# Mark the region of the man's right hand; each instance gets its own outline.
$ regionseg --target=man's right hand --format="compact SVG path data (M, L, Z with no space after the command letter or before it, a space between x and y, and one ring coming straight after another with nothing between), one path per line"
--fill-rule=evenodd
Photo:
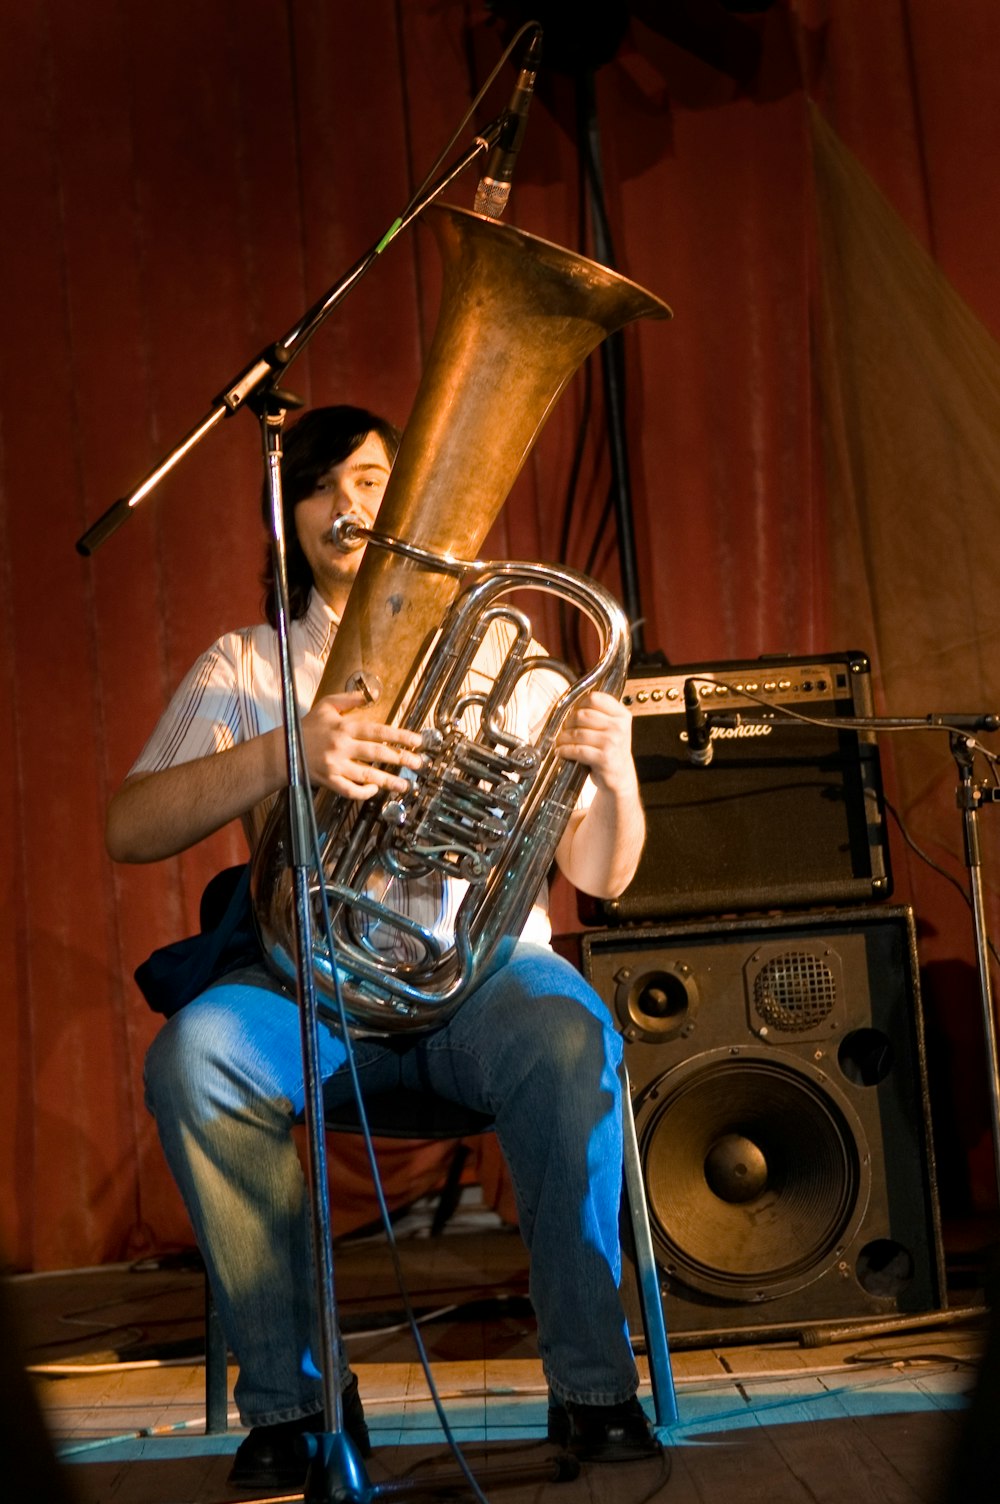
M177 854L248 812L287 785L284 733L278 729L212 754L155 772L130 774L109 804L106 827L106 847L115 861L150 862ZM392 768L421 768L419 734L383 725L362 710L364 695L324 696L303 718L307 768L311 781L343 796L363 801L383 789L403 792L409 786Z
M423 764L420 733L384 725L364 712L369 701L363 693L327 695L316 702L303 719L303 734L307 766L311 782L349 799L365 800L382 790L405 792L410 784L391 769L401 767L419 771Z

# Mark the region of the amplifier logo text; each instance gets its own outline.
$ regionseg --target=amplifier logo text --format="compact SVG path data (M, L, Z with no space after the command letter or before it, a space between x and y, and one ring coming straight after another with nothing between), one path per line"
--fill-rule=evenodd
M711 740L720 740L758 738L766 738L772 734L773 724L749 724L734 727L712 726L709 733ZM680 730L678 739L685 744L688 740L688 735L686 730Z

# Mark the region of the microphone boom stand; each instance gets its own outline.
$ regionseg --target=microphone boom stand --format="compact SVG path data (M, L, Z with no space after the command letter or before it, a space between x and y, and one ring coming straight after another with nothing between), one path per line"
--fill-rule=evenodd
M982 1017L991 1108L991 1128L997 1196L1000 1205L1000 1059L989 962L989 941L986 925L978 815L982 803L1000 803L1000 788L973 782L974 755L977 747L973 732L1000 730L1000 717L995 714L932 714L925 717L852 717L822 718L787 713L780 705L772 708L786 725L819 725L838 730L851 729L888 732L935 729L948 731L951 751L958 769L957 807L962 811L964 860L969 876L969 897ZM706 712L706 725L773 725L773 718Z
M294 679L288 628L290 620L281 476L282 430L286 409L299 401L266 383L247 400L261 425L268 491L276 593L276 611L288 781L289 852L292 875L297 998L304 1074L305 1119L311 1191L312 1230L316 1275L319 1334L319 1366L323 1382L324 1430L309 1438L316 1446L307 1474L304 1498L311 1503L371 1499L371 1490L360 1459L344 1428L340 1373L340 1340L332 1257L332 1225L329 1201L317 1008L312 960L313 947L309 876L312 841L308 809L311 799L303 750L298 735Z
M298 323L234 377L214 400L208 413L128 496L115 501L76 542L76 550L87 558L124 523L132 511L222 419L246 406L255 413L261 428L275 578L276 613L286 749L290 864L292 869L297 988L305 1090L305 1116L324 1405L324 1431L306 1436L312 1453L305 1484L305 1504L369 1504L374 1498L427 1492L432 1480L399 1480L372 1486L344 1425L340 1382L340 1338L334 1282L317 1010L312 963L312 914L309 892L309 871L312 848L310 790L298 734L294 680L289 643L289 612L281 479L282 429L287 409L301 405L300 400L277 387L276 382L332 312L390 244L474 159L495 145L508 121L507 111L483 131L429 188L420 190L374 246L304 314ZM579 1471L574 1459L565 1453L537 1466L498 1466L487 1469L490 1479L512 1484L567 1481ZM458 1483L483 1497L469 1472L441 1484L446 1489Z
M978 823L979 808L983 802L996 803L1000 798L1000 788L975 785L972 778L975 742L963 733L955 731L950 734L951 750L959 772L957 803L962 812L965 864L968 871L976 957L986 1048L988 1078L991 1102L991 1126L998 1199L1000 1203L1000 1064L989 962L989 944L985 919L985 908Z
M251 396L272 384L301 353L332 311L339 305L401 231L416 219L482 152L489 150L499 137L505 117L501 116L470 144L460 158L425 192L420 192L386 230L382 237L316 302L288 332L266 348L215 397L208 412L127 497L119 498L80 536L75 545L77 552L87 558L125 522L130 513L221 420L250 404Z

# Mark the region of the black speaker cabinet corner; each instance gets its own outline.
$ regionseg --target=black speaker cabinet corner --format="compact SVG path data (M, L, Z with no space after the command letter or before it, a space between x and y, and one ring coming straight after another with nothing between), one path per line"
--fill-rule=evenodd
M648 827L646 847L634 881L619 898L586 908L586 921L609 924L761 910L862 903L891 897L891 879L878 750L874 735L836 722L873 715L869 659L864 653L848 651L823 657L795 657L688 665L631 676L623 696L633 716L633 746ZM693 679L710 726L712 757L707 766L695 765L688 756L684 688Z
M912 910L903 906L870 908L594 932L583 936L583 971L611 1009L624 1038L651 1229L670 1331L724 1341L831 1320L849 1322L942 1308L944 1273L932 1146Z

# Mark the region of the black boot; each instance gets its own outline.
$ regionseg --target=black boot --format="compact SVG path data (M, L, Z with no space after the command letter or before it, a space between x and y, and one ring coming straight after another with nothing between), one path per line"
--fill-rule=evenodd
M667 1455L655 1436L638 1399L634 1397L624 1403L608 1406L593 1406L561 1401L550 1393L548 1413L548 1440L566 1449L582 1462L609 1462L620 1463L657 1457L668 1460Z
M252 1427L237 1449L228 1480L231 1485L244 1489L302 1489L309 1463L300 1439L305 1433L322 1431L325 1423L322 1411L286 1422ZM356 1375L352 1375L342 1394L344 1429L362 1458L371 1457L371 1446Z

